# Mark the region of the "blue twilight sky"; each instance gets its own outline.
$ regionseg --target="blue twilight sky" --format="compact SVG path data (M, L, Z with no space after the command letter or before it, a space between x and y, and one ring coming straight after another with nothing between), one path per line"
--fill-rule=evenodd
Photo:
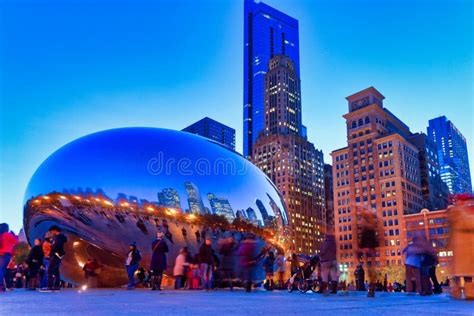
M16 231L21 227L23 196L30 177L43 160L52 152L68 142L91 132L123 126L150 126L180 129L206 115L237 129L237 150L242 148L243 0L203 0L199 1L171 0L90 1L86 0L0 0L0 222L7 221ZM386 96L385 105L415 131L425 131L429 119L444 114L461 130L468 140L473 174L473 4L468 0L413 0L407 1L351 0L267 0L268 4L299 19L303 120L308 129L308 138L324 151L328 163L330 151L345 146L345 125L342 116L347 111L346 96L372 85Z

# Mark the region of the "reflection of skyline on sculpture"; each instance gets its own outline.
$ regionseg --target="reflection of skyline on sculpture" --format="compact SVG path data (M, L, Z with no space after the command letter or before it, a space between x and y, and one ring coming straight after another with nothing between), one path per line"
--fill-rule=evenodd
M90 188L73 190L64 190L58 193L75 195L82 198L89 198L94 199L99 197L115 205L134 204L138 207L146 208L149 205L154 205L166 209L168 208L186 214L197 214L199 215L212 214L224 216L230 223L236 218L246 219L253 219L252 223L254 223L258 226L267 226L266 224L272 223L272 220L281 216L281 212L278 208L274 208L275 204L269 195L269 204L276 216L269 215L264 205L260 199L256 199L254 205L249 206L248 210L243 209L234 211L227 197L217 196L211 192L207 193L207 200L210 204L210 208L204 206L202 196L198 188L191 182L184 182L184 186L187 197L188 208L182 207L180 195L177 189L169 187L162 190L157 193L158 200L149 200L119 192L115 198L109 195L100 188L95 190ZM254 209L258 210L258 217Z

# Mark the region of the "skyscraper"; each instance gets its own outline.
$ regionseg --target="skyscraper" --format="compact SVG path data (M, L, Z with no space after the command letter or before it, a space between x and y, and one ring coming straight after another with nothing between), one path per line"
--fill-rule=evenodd
M472 193L472 184L471 180L466 139L453 123L444 116L429 120L427 131L428 135L435 143L438 153L438 159L441 170L441 177L448 187L451 194L466 193Z
M431 211L436 210L445 209L448 204L448 199L449 189L442 179L440 169L438 162L438 154L436 146L432 140L425 133L416 133L411 136L408 139L411 143L417 147L420 166L420 171L421 185L424 202L423 206Z
M205 214L206 210L203 204L201 196L199 191L197 187L194 183L190 182L185 182L184 184L188 197L189 210L187 211L190 213L201 214Z
M291 17L261 2L257 3L252 0L245 0L244 5L244 76L243 81L244 89L243 112L244 121L243 132L243 154L246 158L251 155L253 151L253 145L260 133L264 128L264 77L268 70L268 66L270 59L274 56L279 54L289 56L294 63L295 72L299 77L299 40L298 21ZM300 129L304 132L304 128L300 126Z
M289 215L290 250L302 253L313 254L317 253L325 231L324 169L323 153L317 149L302 135L301 114L300 81L294 64L290 58L284 55L276 55L269 62L269 69L264 78L264 102L265 106L264 128L255 142L251 159L254 164L267 174L280 191L287 207Z
M349 106L349 113L345 114L348 146L331 152L333 162L335 226L338 262L347 265L351 277L357 264L361 261L377 267L390 267L402 270L403 264L402 250L406 245L406 236L404 232L403 215L417 213L422 209L423 203L420 181L420 170L417 148L406 139L412 134L407 126L383 106L384 96L372 86L346 98ZM365 209L375 214L380 247L376 249L375 259L357 257L358 242L362 222L361 213Z
M220 143L228 147L233 150L235 150L235 129L234 129L212 119L208 117L206 117L198 121L183 129L183 131L195 134L211 139Z
M228 199L214 195L213 193L208 193L208 199L210 203L213 213L215 214L224 216L231 224L234 219L235 215L231 206L228 200Z
M158 197L159 205L167 207L176 208L182 209L181 208L180 201L178 193L175 189L171 188L165 188L160 192L158 192Z

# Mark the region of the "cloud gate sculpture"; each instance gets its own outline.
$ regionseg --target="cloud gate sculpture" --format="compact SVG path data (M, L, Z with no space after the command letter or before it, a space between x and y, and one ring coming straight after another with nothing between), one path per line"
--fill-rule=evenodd
M151 253L151 243L158 230L165 232L170 250L168 257L168 276L180 248L187 246L193 254L197 252L203 231L217 245L220 239L233 234L238 241L243 234L252 233L266 245L286 249L285 231L288 221L282 198L273 184L262 172L240 155L211 140L189 133L157 128L120 128L91 134L78 139L62 147L45 160L37 170L30 181L25 195L24 210L24 228L30 244L36 238L43 238L51 225L59 225L69 239L61 269L63 279L76 284L84 283L82 267L88 258L95 258L103 265L98 282L103 286L118 286L126 283L124 264L129 244L135 240L143 256L141 265L148 269Z

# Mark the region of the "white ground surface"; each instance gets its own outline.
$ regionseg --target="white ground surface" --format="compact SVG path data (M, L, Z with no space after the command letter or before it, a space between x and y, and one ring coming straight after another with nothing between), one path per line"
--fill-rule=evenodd
M299 315L459 315L474 315L474 301L460 301L451 299L445 294L427 297L413 296L408 296L402 293L376 293L376 299L367 298L363 292L351 292L347 295L334 295L327 297L311 293L287 293L283 291L266 292L258 290L250 294L239 290L232 292L225 290L220 290L211 292L193 291L178 291L168 290L157 292L140 289L133 291L114 289L88 290L82 293L70 289L57 293L43 293L20 290L0 294L0 315L32 314L37 315L103 315L138 314L147 315L151 314L162 315Z

